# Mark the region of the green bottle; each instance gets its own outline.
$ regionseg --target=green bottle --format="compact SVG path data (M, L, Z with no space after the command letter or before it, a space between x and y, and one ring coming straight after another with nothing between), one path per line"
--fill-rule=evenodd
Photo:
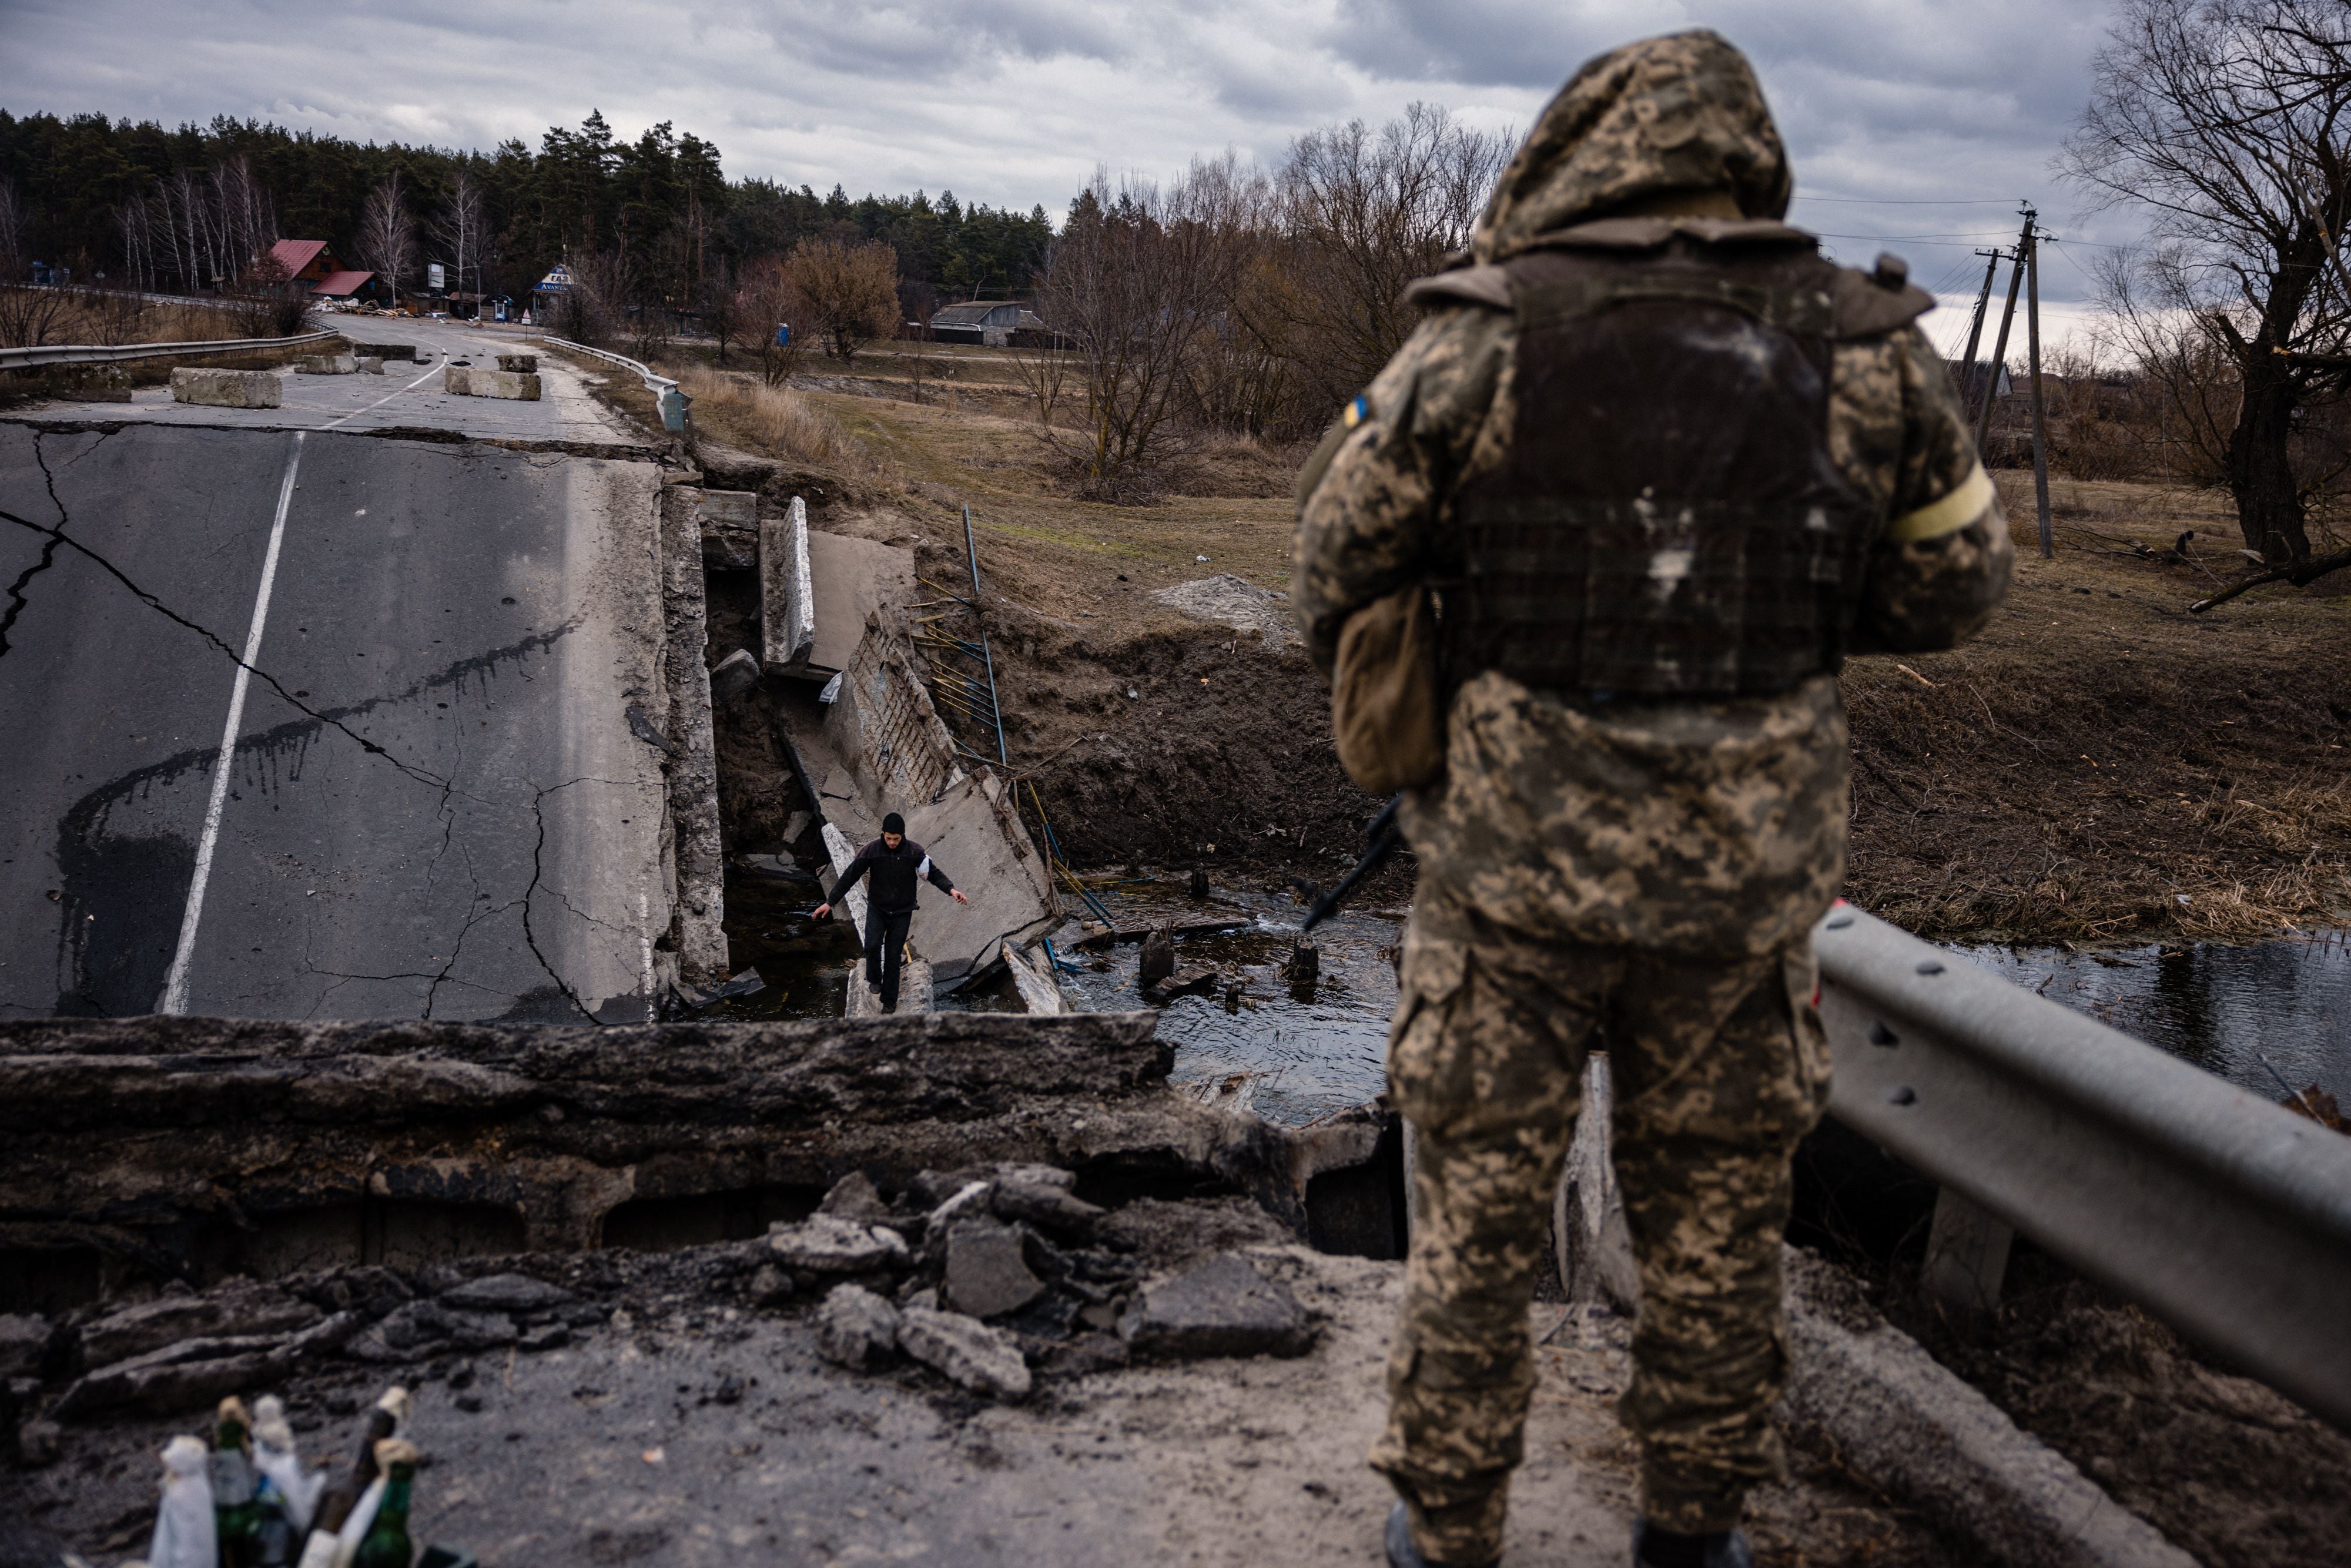
M356 1550L350 1568L413 1568L414 1552L407 1529L412 1483L419 1450L405 1439L389 1438L376 1445L376 1459L387 1480L375 1517Z
M256 1498L255 1476L246 1437L250 1419L241 1400L233 1396L223 1400L218 1407L215 1440L211 1459L211 1480L221 1562L228 1568L246 1568L255 1559L261 1511Z

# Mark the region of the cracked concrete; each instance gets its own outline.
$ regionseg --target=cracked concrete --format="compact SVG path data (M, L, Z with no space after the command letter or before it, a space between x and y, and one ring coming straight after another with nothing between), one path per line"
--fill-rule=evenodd
M644 1017L673 970L665 758L629 735L626 706L664 701L655 471L644 465L314 434L305 448L228 789L190 977L191 1009L234 1016L630 1020ZM0 580L13 584L0 620L0 720L13 738L0 767L19 804L0 837L0 1016L124 1014L152 1010L172 955L289 438L282 434L144 427L60 433L0 424Z

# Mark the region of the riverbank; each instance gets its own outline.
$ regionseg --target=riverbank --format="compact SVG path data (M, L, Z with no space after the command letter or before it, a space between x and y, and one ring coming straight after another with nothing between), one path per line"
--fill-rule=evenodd
M2351 904L2351 580L2261 588L2200 616L2187 608L2243 566L2224 497L2139 485L2053 482L2056 559L2037 556L2029 474L1997 476L2021 546L2014 590L1982 637L1948 654L1854 660L1844 679L1855 738L1854 836L1848 896L1932 940L2082 944L2254 940L2343 922ZM1113 507L1072 499L1034 428L999 396L976 397L904 376L903 356L861 362L854 391L838 375L792 395L856 452L815 526L913 547L931 584L968 583L961 508L971 507L1012 771L1080 865L1220 865L1325 883L1353 855L1377 803L1347 782L1331 746L1326 692L1286 626L1290 486L1300 452L1212 439L1186 456L1154 505ZM714 407L717 438L760 451L760 431ZM994 752L996 737L967 725L975 748Z

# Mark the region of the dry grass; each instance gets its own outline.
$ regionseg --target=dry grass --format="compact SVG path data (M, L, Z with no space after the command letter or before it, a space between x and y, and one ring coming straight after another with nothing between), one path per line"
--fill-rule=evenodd
M747 450L829 471L854 483L873 484L887 479L885 468L867 447L851 436L837 419L796 390L768 386L755 377L691 363L676 368L681 388L693 401L693 418L722 439Z

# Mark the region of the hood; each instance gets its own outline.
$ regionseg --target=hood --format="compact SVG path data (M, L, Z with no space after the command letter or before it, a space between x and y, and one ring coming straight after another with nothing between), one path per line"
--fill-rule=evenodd
M1698 29L1641 41L1598 57L1583 65L1545 109L1506 171L1473 235L1470 250L1479 262L1497 263L1526 248L1535 236L1605 214L1659 210L1708 193L1727 193L1744 217L1779 219L1785 212L1792 189L1785 152L1751 68L1740 52L1715 31Z

